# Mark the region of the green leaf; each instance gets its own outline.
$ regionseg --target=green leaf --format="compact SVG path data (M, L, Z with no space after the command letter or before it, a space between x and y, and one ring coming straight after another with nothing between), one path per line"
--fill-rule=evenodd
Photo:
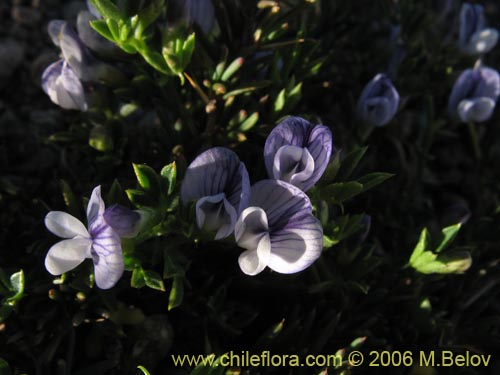
M439 255L437 259L440 262L444 265L444 269L442 273L452 273L456 274L459 273L463 273L469 269L472 264L472 258L470 253L466 251L455 251L453 252Z
M146 368L142 366L138 366L136 367L142 371L144 375L150 375L150 374Z
M106 202L112 204L122 202L124 195L123 190L118 180L114 179L112 184L106 196Z
M163 281L160 275L154 271L150 270L145 270L144 273L144 279L146 286L156 290L165 291L165 289Z
M10 276L11 291L15 294L7 299L8 302L14 303L18 301L23 297L25 286L25 279L23 270L20 270L20 271L13 274Z
M177 173L177 169L176 164L177 163L173 162L163 167L160 173L160 176L166 181L167 185L167 195L171 195L173 192L175 188Z
M369 147L360 147L356 148L347 154L341 163L340 169L337 175L337 180L344 181L350 177L352 173L359 163L361 159L362 159L368 148Z
M146 165L132 163L133 167L138 182L140 187L146 191L150 192L159 193L159 182L158 177L155 171L150 167Z
M363 191L363 185L359 183L354 181L346 182L334 183L325 187L321 189L320 194L322 199L329 202L336 204L340 204L345 201L359 194Z
M135 267L132 273L131 280L131 287L136 288L140 288L145 287L146 283L144 275L144 270L140 267Z
M120 41L120 29L117 21L108 18L108 19L105 20L105 22L108 28L110 33L112 36L114 41L116 42Z
M340 152L336 152L334 156L330 161L321 179L324 183L330 183L334 181L337 175L341 165L340 157L342 152L338 151Z
M447 248L455 238L460 230L462 225L461 223L457 223L457 224L442 229L442 238L439 245L434 252L438 253Z
M417 260L424 252L428 250L429 244L429 234L427 228L424 228L422 231L417 244L413 251L411 256L410 259L410 265L415 268L414 265Z
M170 291L168 309L169 311L179 306L182 302L184 295L184 278L181 276L176 276L173 280L172 287Z
M358 179L359 180L357 181L363 185L363 192L364 192L382 183L390 178L394 176L394 174L378 172L374 173L371 173L364 176Z
M99 124L94 126L90 133L89 138L89 145L98 151L102 152L111 151L114 146L114 142L111 136L106 128L102 125Z
M9 364L2 358L0 358L0 375L9 375L11 374L11 370Z
M91 3L96 9L104 18L111 19L116 21L123 20L123 16L120 11L118 7L110 0L90 0Z
M150 49L147 46L139 51L147 63L160 72L167 75L173 75L172 71L166 63L164 57L159 53Z
M238 88L231 91L227 93L222 97L225 101L231 97L243 94L250 92L252 92L259 89L264 88L272 84L272 81L260 81L258 82L253 82L246 85L243 85Z
M222 74L221 79L221 81L225 82L227 81L241 68L245 61L243 57L238 57L227 67Z
M98 33L105 38L111 41L111 42L115 42L115 40L109 29L109 28L105 20L95 20L90 22L91 27Z
M130 202L139 208L147 206L148 207L150 207L154 205L154 201L146 192L142 190L132 189L127 189L125 192Z
M284 109L286 101L286 93L285 89L282 89L279 93L274 103L274 105L273 109L274 113L279 113Z
M254 113L246 118L241 124L239 128L240 131L244 132L248 131L255 126L259 119L259 114L258 112L254 112Z

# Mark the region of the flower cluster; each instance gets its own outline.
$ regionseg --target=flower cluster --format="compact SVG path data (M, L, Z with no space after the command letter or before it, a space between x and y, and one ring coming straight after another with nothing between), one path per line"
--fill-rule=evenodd
M92 259L95 270L95 282L100 289L108 289L114 286L123 274L124 266L120 237L127 238L137 236L141 223L142 214L119 205L114 205L106 209L101 196L101 187L97 186L93 191L87 207L87 214L88 230L81 221L69 214L59 211L50 211L45 218L45 224L48 230L54 234L64 239L51 247L45 258L45 267L52 275L60 275L75 268L87 258Z
M234 152L225 148L217 147L208 150L199 155L189 166L181 187L181 198L184 204L196 200L196 219L199 228L216 232L215 239L225 238L233 234L238 245L246 250L239 257L240 268L245 274L255 275L261 272L267 267L279 273L295 273L307 268L320 256L322 249L323 233L321 223L313 216L311 202L304 192L311 188L320 178L328 165L332 152L332 133L326 126L315 125L299 117L289 117L274 128L266 140L264 152L265 163L269 179L260 181L251 186L246 167Z
M500 76L497 71L489 67L484 66L480 59L474 68L464 70L457 79L452 89L448 103L448 111L452 117L464 123L481 122L488 120L492 115L500 93ZM460 15L459 49L466 54L474 55L487 53L497 44L498 36L498 31L494 29L485 27L484 8L478 4L463 3Z

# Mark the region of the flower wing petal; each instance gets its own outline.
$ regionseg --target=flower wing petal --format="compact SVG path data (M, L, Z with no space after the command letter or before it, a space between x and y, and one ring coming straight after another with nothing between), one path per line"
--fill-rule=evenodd
M482 122L488 120L491 116L495 107L495 103L492 99L485 97L470 99L466 99L461 101L458 107L458 112L460 117L462 121L466 123L471 121L474 122Z
M88 238L89 234L86 228L82 222L73 216L65 212L59 211L51 211L46 215L45 220L45 224L48 230L54 234L62 238L73 238L77 236Z
M87 238L76 238L72 239L64 240L53 245L48 252L45 259L45 266L48 272L54 275L60 275L75 268L85 260L90 254L90 249L92 245L91 239Z
M323 231L320 222L312 215L304 215L304 216L293 218L283 229L275 231L271 235L271 254L269 260L268 266L276 272L288 274L299 272L310 266L321 254L323 246Z

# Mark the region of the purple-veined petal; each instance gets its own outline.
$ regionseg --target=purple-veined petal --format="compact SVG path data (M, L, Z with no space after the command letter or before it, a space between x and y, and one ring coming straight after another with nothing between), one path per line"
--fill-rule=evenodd
M224 193L221 193L216 195L200 198L196 204L196 214L198 227L210 231L217 231L215 238L216 240L228 237L233 231L237 218L237 214L235 208L226 200Z
M105 209L103 215L105 220L120 237L125 238L131 238L136 237L140 229L141 220L141 216L139 213L119 204L115 204Z
M53 245L48 252L45 259L45 266L48 272L54 275L60 275L73 269L83 262L88 257L90 257L90 251L92 244L91 238L74 238L61 241Z
M102 289L108 289L114 286L118 281L122 275L124 270L124 263L120 239L119 235L108 225L100 213L90 226L89 231L93 239L91 253L95 270L95 280L98 287Z
M310 133L309 140L307 148L314 161L314 170L312 176L302 188L303 192L309 190L321 177L329 164L333 149L333 139L331 131L328 127L321 125L316 125Z
M271 232L271 254L269 260L268 267L277 272L287 274L299 272L310 266L321 254L323 246L323 231L320 223L312 214L297 216L290 220L284 228Z
M248 174L245 167L234 152L228 149L220 147L216 147L208 150L197 156L189 166L181 186L181 199L184 204L190 201L197 200L202 197L213 196L221 193L225 193L228 201L239 213L245 208L248 201L249 191L249 183Z
M284 145L278 149L274 159L273 172L273 176L275 179L284 181L296 186L299 186L308 180L312 175L314 171L314 160L308 150L309 149L296 146Z
M491 116L495 107L495 103L492 99L485 97L470 99L465 99L461 101L458 107L458 112L460 117L463 122L482 122L488 120Z
M49 22L47 27L48 33L52 41L56 46L60 46L60 34L63 27L63 26L67 24L67 22L62 20L53 20Z
M298 188L288 183L277 180L263 180L254 184L251 189L251 194L249 206L260 207L265 211L270 229L281 228L291 219L296 215L300 216L313 213L310 201L306 194Z
M51 211L46 215L45 220L45 225L49 231L58 236L62 238L73 238L79 236L85 238L89 238L90 236L86 228L82 222L73 216L65 212L59 211Z
M264 149L264 159L269 178L276 178L277 175L284 174L285 181L289 182L305 191L309 189L317 182L324 172L329 161L332 151L332 135L330 130L325 126L312 124L306 120L299 117L289 117L276 126L267 137ZM303 175L308 174L307 169L311 165L306 162L307 154L304 155L306 159L296 167L298 172L306 172L294 179L286 176L293 159L298 159L292 155L298 156L298 150L292 147L306 149L314 161L313 167L313 171L306 180ZM285 149L289 151L284 154L289 154L290 158L282 158L282 154ZM285 145L292 148L282 149ZM283 168L279 167L283 164Z
M87 206L87 216L89 231L92 236L92 227L97 224L101 225L101 220L103 221L105 220L100 218L104 214L105 208L104 202L101 196L101 186L99 185L93 189L90 199ZM99 222L95 224L96 220L99 220Z
M255 275L263 271L268 263L271 252L271 246L269 230L266 213L262 208L256 207L248 207L242 213L235 226L235 238L239 246L248 249L240 255L238 260L241 270L248 275Z

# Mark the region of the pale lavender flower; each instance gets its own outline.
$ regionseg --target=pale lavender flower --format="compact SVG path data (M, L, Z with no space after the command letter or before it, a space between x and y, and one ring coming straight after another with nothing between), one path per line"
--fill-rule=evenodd
M487 28L485 24L484 9L482 5L476 4L464 3L461 8L460 17L459 44L460 50L466 54L475 55L489 52L497 43L499 35L498 31L493 28Z
M105 206L101 196L101 189L99 185L93 191L87 207L88 230L80 220L64 212L58 211L50 211L45 218L45 225L49 231L64 239L50 247L45 259L45 268L53 275L60 275L75 268L87 258L92 259L94 264L95 280L98 287L102 289L112 288L118 281L124 272L124 262L119 234L104 219Z
M82 111L86 111L88 107L84 88L78 77L65 60L60 60L53 63L46 68L42 75L42 87L46 94L50 97L51 101L65 109L74 109Z
M400 98L398 93L391 81L385 74L378 74L365 86L359 99L357 106L357 112L361 119L368 124L375 126L383 126L389 123L397 112Z
M252 185L249 206L242 212L235 226L235 237L239 246L246 249L239 257L239 264L242 271L248 275L255 275L263 271L267 267L277 272L287 274L299 272L310 266L321 254L323 245L323 232L321 224L312 214L312 208L308 197L298 188L288 183L277 180L264 180Z
M332 134L328 127L321 125L315 125L299 117L289 117L276 126L271 132L267 138L264 149L264 158L267 171L269 177L291 183L304 191L309 190L320 178L324 172L329 162L332 151Z
M454 85L449 99L448 108L451 115L465 123L470 122L480 122L488 120L493 113L498 98L500 93L500 77L497 71L488 67L476 67L478 68L464 70L458 78Z
M199 155L189 166L181 186L181 199L184 204L196 200L196 215L198 227L210 231L217 231L215 239L219 239L227 237L233 232L234 226L239 215L248 204L250 189L249 177L245 166L234 152L228 149L220 147L216 147L208 150Z

